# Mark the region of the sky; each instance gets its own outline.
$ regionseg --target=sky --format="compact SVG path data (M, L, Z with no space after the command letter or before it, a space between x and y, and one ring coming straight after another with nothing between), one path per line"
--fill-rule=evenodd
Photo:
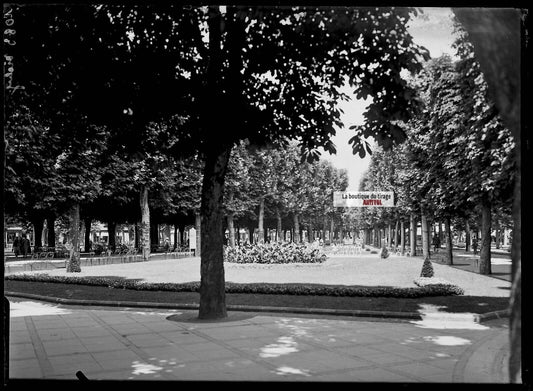
M348 190L357 191L363 174L366 170L370 161L369 154L363 160L357 155L353 155L351 147L348 143L354 132L348 128L354 124L362 124L364 120L363 114L368 101L358 100L354 97L350 102L342 102L339 106L345 113L341 118L345 128L337 129L337 133L332 139L337 148L337 155L332 155L322 151L322 158L330 161L338 168L344 168L348 170L349 183ZM452 11L448 8L424 7L422 15L409 22L408 28L416 43L425 47L429 50L431 57L436 58L446 53L453 56L454 52L451 46L453 41L452 24Z

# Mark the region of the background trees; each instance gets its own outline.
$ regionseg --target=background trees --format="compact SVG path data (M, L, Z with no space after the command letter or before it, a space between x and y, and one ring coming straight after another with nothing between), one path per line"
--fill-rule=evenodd
M340 115L335 103L345 97L337 89L347 83L362 97L374 96L367 112L367 122L351 141L356 152L365 147L359 141L359 135L376 135L385 144L404 138L402 131L394 122L406 118L413 109L411 89L399 74L404 69L414 72L420 69L418 58L427 56L427 52L413 44L405 25L415 10L402 8L262 7L202 7L94 6L19 7L17 16L27 27L15 57L21 83L45 92L48 111L59 109L69 121L62 123L69 140L84 140L81 131L103 127L110 132L111 145L122 145L128 161L136 162L148 172L162 162L150 146L155 134L158 146L165 147L174 157L199 156L204 163L201 203L202 225L202 271L200 317L224 317L222 249L223 241L222 211L225 176L232 147L245 139L257 145L292 139L297 140L305 156L311 159L319 157L316 148L323 147L330 152L335 151L330 139ZM139 191L145 226L147 218L148 174ZM31 64L42 63L41 71L32 75ZM168 124L161 133L156 127ZM145 255L147 238L143 234Z
M362 184L362 190L379 189L383 185L398 189L400 212L405 208L410 211L421 211L422 237L424 256L429 254L427 223L423 220L431 217L445 224L448 263L452 263L451 223L454 218L469 221L471 217L480 222L482 242L479 267L479 273L490 274L490 254L493 206L503 207L511 202L515 165L513 153L514 141L508 129L502 124L494 105L487 94L487 87L473 54L471 45L462 30L455 44L459 59L456 63L446 56L428 61L423 70L410 82L419 90L424 109L405 124L408 141L395 150L383 152L379 150L373 156L369 171ZM387 220L387 211L363 211L362 218L374 219L377 214L380 221Z

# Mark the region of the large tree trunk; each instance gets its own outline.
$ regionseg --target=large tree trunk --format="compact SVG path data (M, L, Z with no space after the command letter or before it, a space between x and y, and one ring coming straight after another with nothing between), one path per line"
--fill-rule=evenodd
M427 234L428 252L428 256L432 255L431 254L431 238L432 228L433 224L428 220L427 225Z
M276 210L277 227L277 231L276 233L278 242L282 242L283 241L282 234L282 221L281 214L279 210Z
M428 226L427 217L425 213L423 208L422 207L421 216L421 225L422 245L423 257L424 259L429 258L430 254L429 249Z
M254 237L255 225L252 225L248 224L247 227L248 228L249 244L251 244L255 243Z
M403 218L400 222L400 237L401 255L403 256L405 253L405 231Z
M521 293L521 185L520 162L518 165L518 171L515 178L515 183L513 209L513 237L511 245L512 270L512 283L510 299L511 316L510 317L510 343L511 351L509 361L509 372L511 383L519 383L522 381L521 370L522 372L521 359ZM520 160L520 145L516 150L516 155L519 162Z
M234 217L233 213L229 212L227 218L228 239L228 245L232 248L236 247L235 246L235 234L234 221Z
M394 234L393 236L394 240L394 246L397 247L398 247L398 243L399 225L399 220L397 219L395 223Z
M111 251L115 251L116 249L116 222L112 221L108 221L107 223L108 237L108 247Z
M225 297L225 283L223 259L223 202L224 184L231 148L211 151L206 158L203 181L201 204L201 277L199 319L212 319L225 318L227 315ZM263 235L259 235L260 241Z
M80 259L79 247L80 225L80 207L77 202L70 210L69 215L69 225L68 240L69 258L67 262L66 271L68 273L77 272L81 272Z
M299 243L300 241L300 232L299 217L297 213L295 212L293 213L294 229L294 241L295 243Z
M410 216L410 255L415 257L416 253L416 226L416 222L414 213L411 213Z
M491 204L487 199L483 199L481 207L481 227L482 227L480 252L479 267L479 273L486 275L491 274Z
M148 261L150 257L150 213L148 201L148 186L143 186L140 192L141 223L139 229L139 245L141 248L141 252L143 261Z
M178 225L179 233L179 242L180 246L184 247L185 245L185 231L186 225L181 223Z
M34 247L37 248L41 248L42 246L42 237L44 226L44 219L39 217L32 219L32 223L34 231Z
M511 252L512 262L512 275L510 331L510 343L509 378L511 383L522 383L521 336L521 123L521 90L520 69L521 45L524 41L520 39L520 33L527 34L524 13L528 11L516 8L501 9L453 8L454 12L460 21L465 27L474 46L475 53L488 84L490 93L507 127L511 130L515 143L516 166L513 211L514 232Z
M446 257L445 255L446 264L451 265L453 264L453 254L451 225L451 221L449 217L446 217L445 222L445 230L446 252Z
M258 225L258 233L257 242L259 243L263 243L264 241L264 217L265 201L263 197L261 197L259 201Z
M87 252L91 251L91 245L90 241L91 235L91 226L92 220L90 217L86 217L84 220L85 234L84 240L84 244L85 252Z
M47 242L49 247L55 247L55 242L56 238L55 231L55 216L51 216L46 217L47 231Z
M468 252L470 251L471 239L471 234L470 225L467 217L465 220L465 251Z
M199 255L201 258L202 252L202 245L201 247L202 241L202 217L200 212L199 212L195 214L195 228L196 244L195 253L194 255L198 257Z

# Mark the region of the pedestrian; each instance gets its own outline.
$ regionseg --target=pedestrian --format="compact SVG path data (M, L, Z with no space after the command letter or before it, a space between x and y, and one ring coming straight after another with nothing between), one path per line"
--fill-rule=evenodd
M16 259L17 258L21 251L21 238L17 235L14 240L13 245L13 251L15 255Z
M477 237L473 239L472 247L474 251L474 255L477 255L478 243Z
M21 242L21 251L24 258L26 258L29 253L31 253L31 244L29 240L26 236L27 235L23 235Z

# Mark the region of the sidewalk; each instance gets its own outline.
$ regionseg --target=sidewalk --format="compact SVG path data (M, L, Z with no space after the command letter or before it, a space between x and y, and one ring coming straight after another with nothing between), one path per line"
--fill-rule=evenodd
M80 370L89 380L238 381L386 382L507 383L508 337L507 319L500 319L479 323L458 314L446 318L440 313L428 312L422 320L384 320L308 315L281 315L277 314L230 312L224 321L201 321L197 319L197 311L65 306L9 297L11 305L10 342L10 379L77 379L75 373Z
M498 279L508 281L510 282L512 278L511 273L511 266L512 262L510 253L504 250L498 250L494 248L491 251L491 269L492 273L488 276ZM478 272L479 252L476 256L471 252L465 252L464 250L454 249L453 254L453 263L452 267L470 272L476 273ZM434 261L442 261L445 253L446 249L442 248L437 252L431 252L431 259Z

